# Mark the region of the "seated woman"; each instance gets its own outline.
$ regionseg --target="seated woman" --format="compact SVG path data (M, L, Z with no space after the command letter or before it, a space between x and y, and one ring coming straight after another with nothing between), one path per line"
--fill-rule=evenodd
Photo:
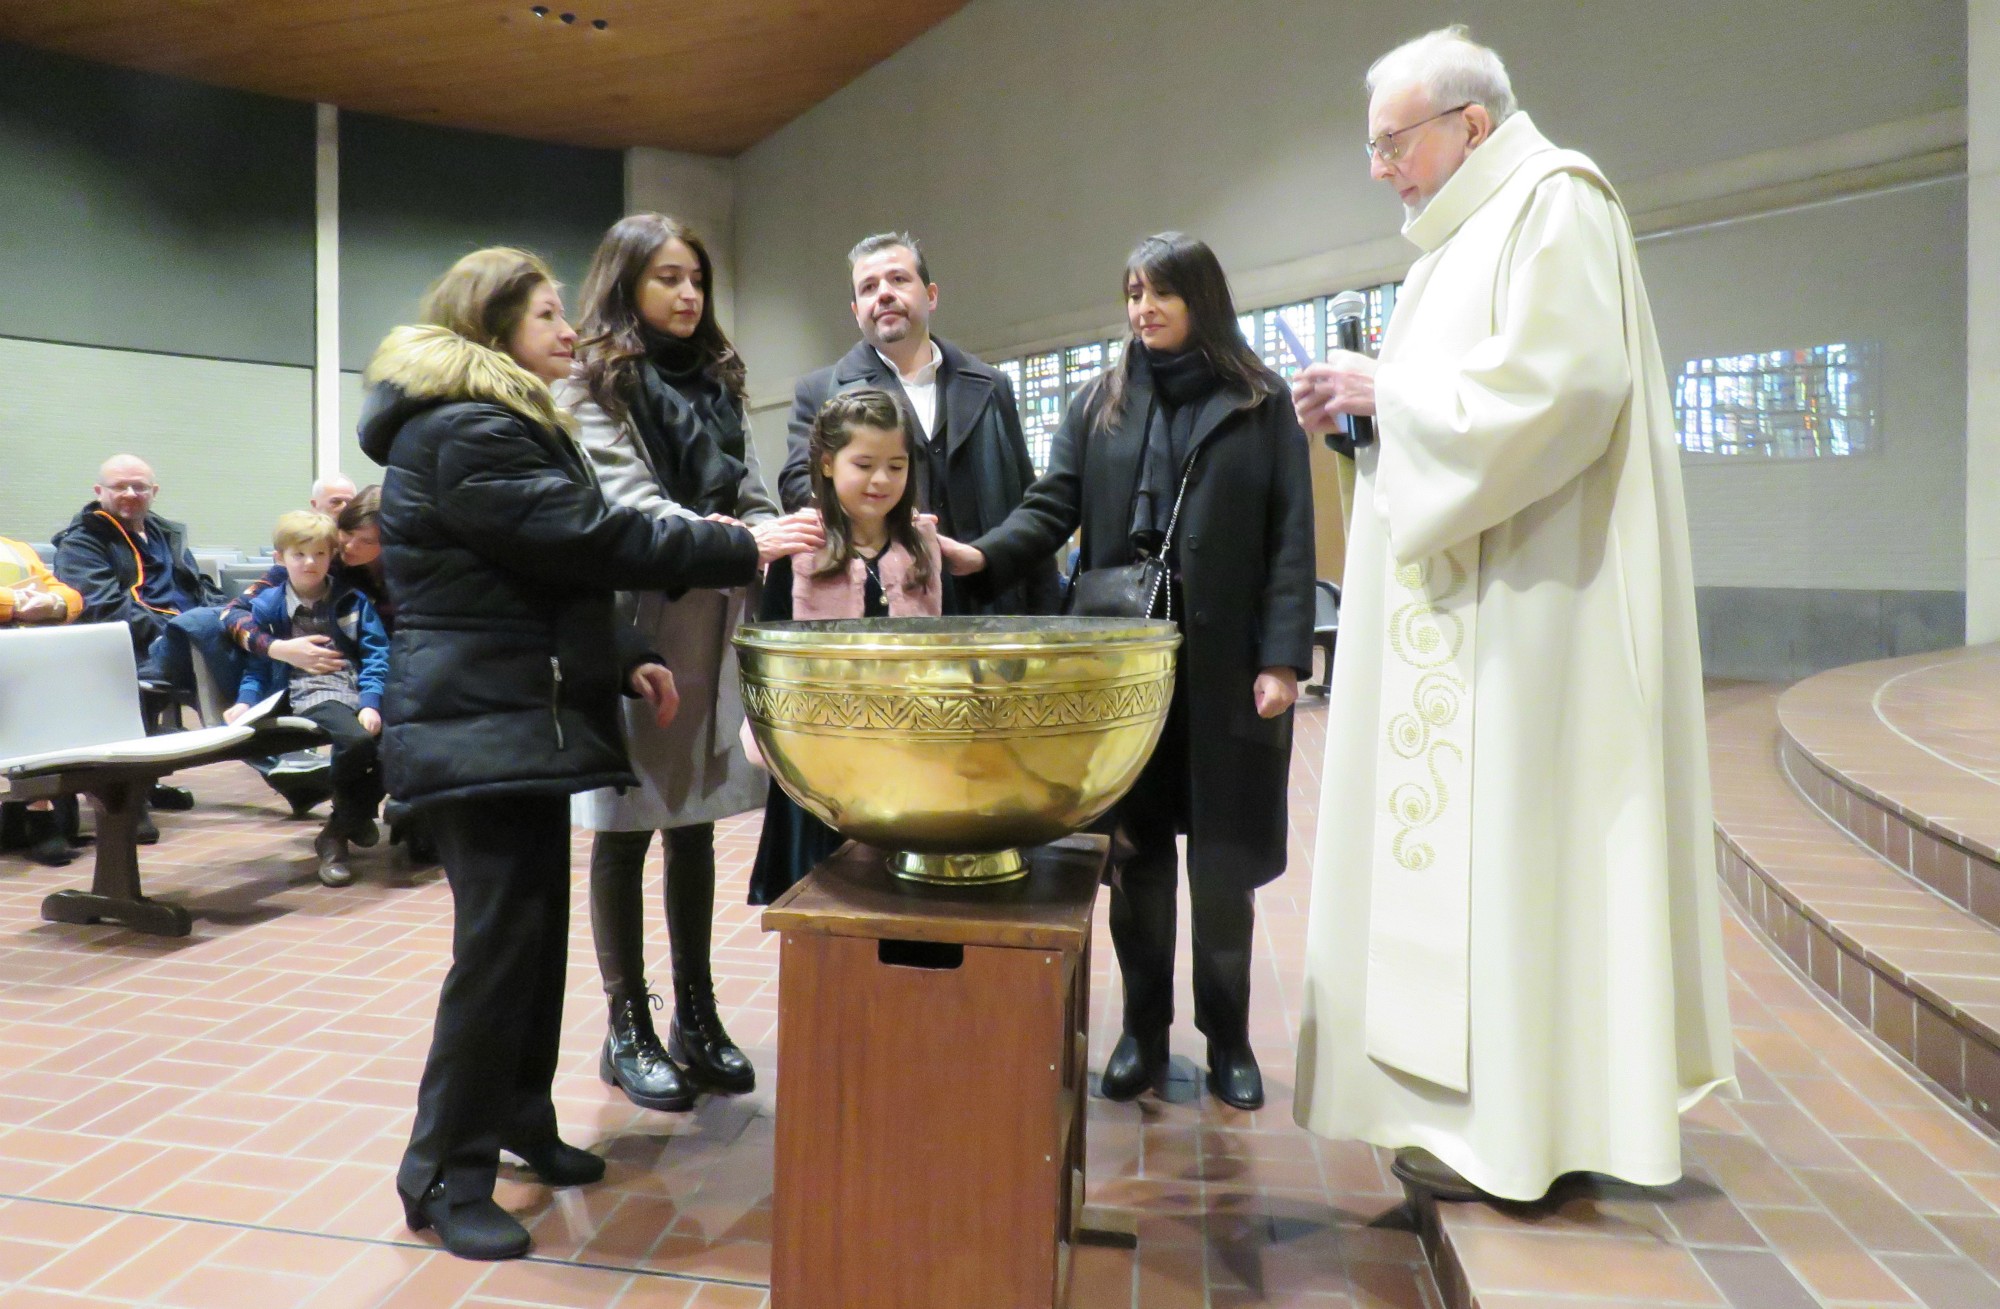
M575 340L551 272L536 256L503 247L467 254L424 297L424 325L396 328L379 347L364 377L370 389L359 432L364 452L387 467L379 521L383 568L397 612L385 698L382 762L389 791L426 815L454 897L454 946L397 1186L411 1230L436 1227L448 1251L470 1259L516 1258L529 1248L528 1232L492 1199L500 1149L519 1155L547 1185L581 1185L603 1177L604 1160L560 1140L552 1094L561 1030L570 907L569 796L596 787L635 784L619 730L619 691L646 698L663 724L677 705L670 673L612 622L615 591L737 586L756 576L758 544L744 527L607 505L548 386L569 374Z
M0 628L70 623L80 616L84 604L78 591L58 580L30 544L0 537ZM75 857L69 838L77 832L77 802L73 796L56 801L14 802L0 804L0 850L21 848L30 860L50 866L65 866Z

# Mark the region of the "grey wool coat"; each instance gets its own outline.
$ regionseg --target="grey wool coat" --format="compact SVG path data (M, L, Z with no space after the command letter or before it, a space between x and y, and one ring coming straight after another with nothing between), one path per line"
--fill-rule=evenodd
M661 592L622 592L617 599L617 621L634 627L640 642L660 654L675 676L680 711L667 729L659 729L643 700L624 704L625 739L639 786L622 790L607 788L579 794L572 800L572 821L590 831L663 830L716 821L764 805L769 777L745 757L738 736L744 718L735 651L730 638L739 624L756 610L756 584L727 590L692 589L675 598ZM579 439L609 503L637 508L659 516L694 514L669 498L642 444L628 424L613 422L574 379L555 387L556 399L579 421ZM764 486L752 442L728 451L747 464L731 516L750 524L778 516L779 510Z

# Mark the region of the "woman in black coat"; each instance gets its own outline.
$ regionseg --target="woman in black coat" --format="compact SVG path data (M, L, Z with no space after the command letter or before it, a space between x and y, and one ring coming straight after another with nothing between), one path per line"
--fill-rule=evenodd
M371 360L360 442L386 468L379 525L386 579L398 611L385 697L382 759L389 791L426 815L454 897L454 944L398 1186L412 1230L436 1226L447 1249L465 1258L511 1258L526 1252L529 1234L491 1198L501 1148L521 1156L547 1185L577 1185L602 1178L603 1160L560 1141L551 1094L557 1062L568 941L570 794L597 787L633 784L617 718L620 691L644 697L666 719L676 707L671 676L656 657L614 638L613 591L740 585L756 574L758 550L742 527L649 515L606 505L547 385L568 375L575 340L547 266L521 250L487 249L462 258L426 295L423 326L394 330Z
M1248 1014L1255 889L1282 873L1286 861L1288 767L1298 678L1310 674L1314 547L1307 447L1283 384L1243 343L1225 275L1209 247L1177 232L1142 241L1128 262L1123 286L1132 334L1119 366L1083 391L1054 438L1049 468L1005 522L970 544L944 545L953 573L992 571L996 586L1045 559L1080 525L1085 570L1120 566L1159 549L1186 484L1167 550L1171 612L1184 636L1173 701L1160 743L1135 787L1112 815L1134 850L1115 870L1110 921L1126 993L1123 1034L1103 1073L1103 1090L1110 1099L1131 1099L1155 1083L1167 1065L1175 936L1178 832L1188 835L1196 1025L1208 1039L1209 1088L1228 1104L1253 1109L1263 1102L1262 1078L1249 1045Z

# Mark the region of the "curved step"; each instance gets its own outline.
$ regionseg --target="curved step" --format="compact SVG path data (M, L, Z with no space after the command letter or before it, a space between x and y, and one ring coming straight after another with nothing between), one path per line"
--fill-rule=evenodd
M2000 930L1927 890L1875 851L1863 847L1808 798L1786 769L1776 696L1766 689L1713 699L1710 717L1719 872L1752 921L1832 1000L1938 1085L1950 1100L1984 1123L2000 1126Z
M1786 766L1803 792L1852 837L1953 904L1992 924L2000 925L2000 646L1986 646L1862 664L1816 675L1785 691L1778 704Z

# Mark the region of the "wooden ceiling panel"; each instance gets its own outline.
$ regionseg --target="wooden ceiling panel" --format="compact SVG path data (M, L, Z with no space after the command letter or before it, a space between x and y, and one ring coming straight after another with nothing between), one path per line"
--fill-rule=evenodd
M353 110L535 139L611 148L646 145L730 156L754 144L963 6L961 0L551 0L546 18L531 13L535 0L43 0L36 4L0 4L0 38L85 58L286 98L328 102Z

